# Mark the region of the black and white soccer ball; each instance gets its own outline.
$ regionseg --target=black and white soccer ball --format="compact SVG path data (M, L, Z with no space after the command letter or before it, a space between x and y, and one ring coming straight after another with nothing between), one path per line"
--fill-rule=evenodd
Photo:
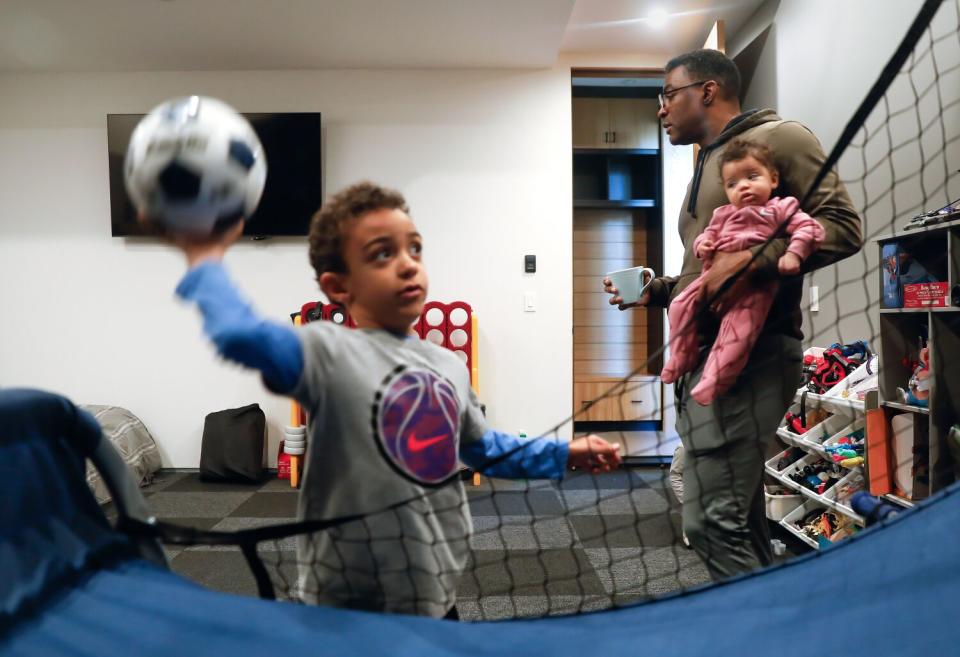
M249 122L231 107L216 98L189 96L168 101L155 108L142 119L133 132L126 154L124 169L126 189L140 216L174 234L208 235L227 228L242 218L250 217L258 205L266 180L267 166L261 143Z

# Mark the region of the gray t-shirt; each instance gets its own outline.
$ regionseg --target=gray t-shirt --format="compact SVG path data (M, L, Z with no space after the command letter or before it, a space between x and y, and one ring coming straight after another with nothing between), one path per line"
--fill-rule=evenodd
M304 354L304 371L292 394L309 416L308 452L298 511L299 519L330 519L358 514L364 517L298 539L300 597L309 603L441 617L454 605L457 581L467 562L471 521L464 488L457 477L459 444L479 440L486 429L483 414L470 386L468 369L452 352L415 337L402 337L377 329L350 329L328 322L315 322L298 331Z

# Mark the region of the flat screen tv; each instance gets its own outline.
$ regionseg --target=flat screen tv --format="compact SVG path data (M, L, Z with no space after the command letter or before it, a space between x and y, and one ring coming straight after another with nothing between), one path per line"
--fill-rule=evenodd
M265 152L267 161L267 178L264 192L258 207L252 217L247 218L244 234L252 237L293 236L307 235L311 217L320 207L322 199L321 138L321 113L243 113L257 133ZM107 114L112 236L139 236L148 234L137 220L135 211L125 190L123 174L123 164L130 136L143 114Z

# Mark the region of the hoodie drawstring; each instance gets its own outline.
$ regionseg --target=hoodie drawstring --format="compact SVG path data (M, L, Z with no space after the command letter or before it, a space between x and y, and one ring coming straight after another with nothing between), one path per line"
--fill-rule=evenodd
M687 208L687 212L691 217L696 218L696 206L704 162L706 154L710 147L705 148L701 148L699 152L692 185L690 199Z

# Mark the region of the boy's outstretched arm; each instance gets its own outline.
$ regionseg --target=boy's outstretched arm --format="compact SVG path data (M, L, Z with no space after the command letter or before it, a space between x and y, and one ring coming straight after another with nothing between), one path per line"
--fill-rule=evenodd
M593 472L608 471L620 465L619 445L610 443L596 435L585 436L568 442L558 439L544 438L527 439L489 429L479 440L461 444L460 457L464 464L477 471L488 476L507 478L543 478L560 479L567 468L590 468Z
M240 295L228 276L221 262L226 249L239 235L242 228L242 223L236 229L216 238L197 239L177 238L172 241L185 253L190 269L175 289L179 298L196 303L203 317L204 331L223 357L261 372L265 385L274 392L283 393L291 391L299 381L304 365L302 347L292 328L263 320Z
M609 471L621 465L620 447L619 443L611 443L597 435L592 434L570 441L568 465L571 469L580 468L589 469L593 472Z

